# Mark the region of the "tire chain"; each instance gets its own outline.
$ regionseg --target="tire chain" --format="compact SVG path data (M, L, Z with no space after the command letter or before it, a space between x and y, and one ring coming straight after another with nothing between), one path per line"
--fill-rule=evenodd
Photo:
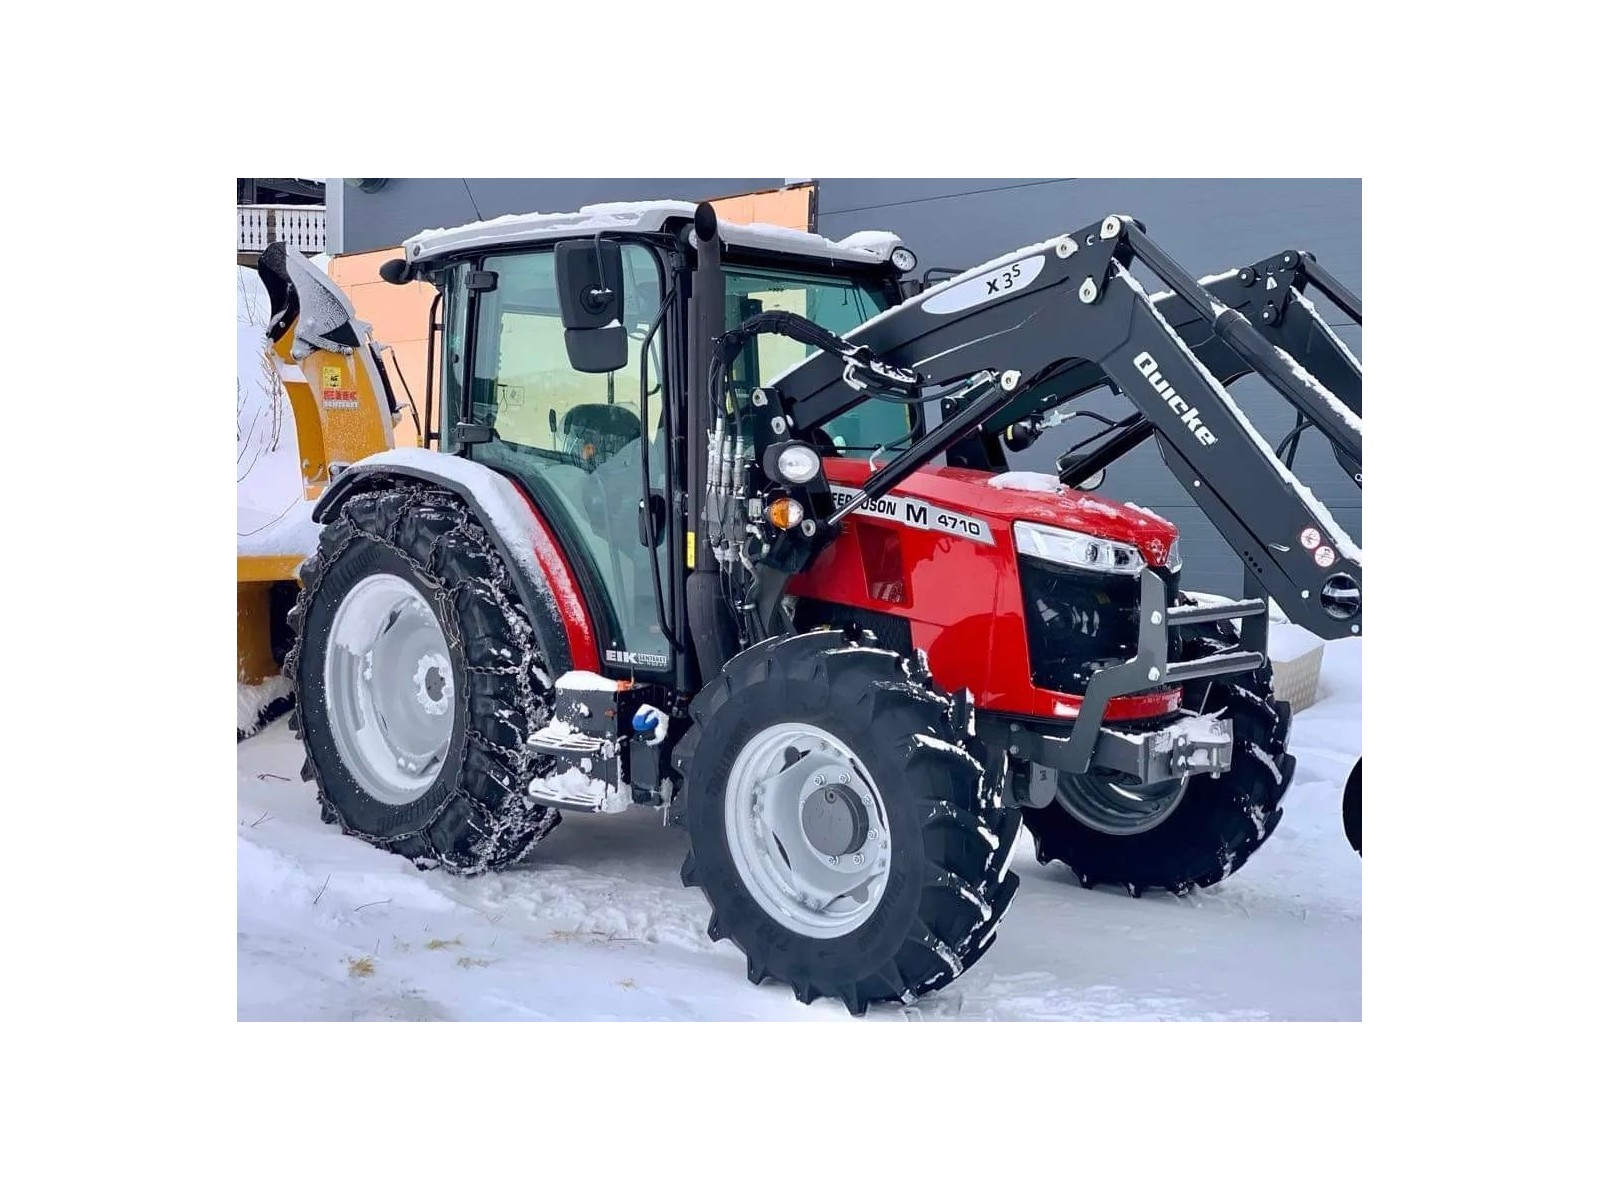
M381 537L359 527L343 509L332 527L345 532L331 557L324 560L322 548L300 566L301 591L287 617L297 636L304 622L312 580L330 570L358 541L381 545L438 588L445 602L440 627L452 647L464 644L453 601L475 581L485 585L512 628L521 660L517 665L502 667L467 666L466 675L507 676L517 678L529 717L541 711L548 715L548 705L531 691L532 666L548 674L548 667L533 638L531 622L523 610L504 562L480 526L462 509L459 499L449 492L402 485L383 494L403 493L407 498ZM302 777L315 781L325 820L384 849L395 850L399 844L419 837L426 839L439 819L461 802L469 809L471 828L480 836L478 858L465 863L429 858L412 859L422 868L441 864L454 873L470 875L514 862L551 832L561 819L560 811L527 803L527 785L538 757L523 744L518 751L493 743L468 726L466 740L511 771L512 811L495 816L461 786L454 787L426 824L419 829L387 837L355 833L327 801L322 775L308 751ZM426 504L450 511L458 518L454 526L432 538L435 549L454 533L466 537L491 565L491 577L447 585L430 562L421 562L395 543L395 528L406 513ZM290 722L300 740L297 671L300 644L298 635L283 668L296 692L296 708ZM502 862L506 847L521 844L520 853Z

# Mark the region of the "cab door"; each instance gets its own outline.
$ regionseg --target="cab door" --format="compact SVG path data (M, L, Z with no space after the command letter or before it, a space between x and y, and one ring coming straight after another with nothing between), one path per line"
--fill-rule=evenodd
M493 287L474 292L468 401L462 420L493 431L493 439L466 447L470 457L514 477L525 486L556 532L583 585L606 666L623 673L662 674L672 669L671 649L658 619L650 556L661 551L641 541L640 506L646 490L641 472L641 441L648 438L652 490L664 487L662 331L645 348L642 337L662 302L662 268L653 250L633 242L622 246L628 361L620 370L604 374L581 373L569 366L557 293L553 247L486 256L476 268L495 274ZM645 353L650 354L648 414L640 420L640 366ZM664 585L666 566L657 562Z

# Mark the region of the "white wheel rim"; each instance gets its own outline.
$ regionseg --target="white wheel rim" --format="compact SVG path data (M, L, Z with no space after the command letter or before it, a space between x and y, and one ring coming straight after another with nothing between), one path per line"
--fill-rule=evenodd
M338 753L365 792L382 803L396 807L416 800L434 784L442 767L454 727L456 688L448 647L438 620L422 595L410 582L391 574L374 574L360 580L341 600L332 620L325 658L324 679L328 718Z
M876 783L845 744L829 732L802 722L784 722L761 731L742 748L732 767L725 795L725 827L732 860L744 884L765 912L791 931L821 939L841 937L862 926L877 910L888 875L891 851L886 810Z
M1187 793L1188 778L1144 786L1128 785L1094 777L1080 777L1070 786L1058 789L1058 801L1080 822L1099 832L1114 836L1129 836L1148 832L1168 820Z

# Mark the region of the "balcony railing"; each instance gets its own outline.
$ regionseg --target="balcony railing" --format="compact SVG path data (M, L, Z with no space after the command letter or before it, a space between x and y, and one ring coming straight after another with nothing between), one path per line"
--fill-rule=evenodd
M322 253L326 247L326 220L325 207L321 205L239 205L237 209L238 227L237 250L241 252L262 251L273 241L284 241L292 248L311 254Z

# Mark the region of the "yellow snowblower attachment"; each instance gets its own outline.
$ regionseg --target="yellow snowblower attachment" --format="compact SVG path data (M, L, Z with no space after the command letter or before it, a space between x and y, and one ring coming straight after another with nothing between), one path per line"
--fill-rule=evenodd
M298 583L298 568L304 557L309 507L343 466L394 446L393 427L399 415L395 395L370 337L370 326L359 319L345 294L313 262L279 242L264 250L256 267L271 306L267 358L293 414L303 495L291 512L274 519L279 527L271 535L252 539L237 555L238 683L255 685L279 674L283 639L273 637Z

